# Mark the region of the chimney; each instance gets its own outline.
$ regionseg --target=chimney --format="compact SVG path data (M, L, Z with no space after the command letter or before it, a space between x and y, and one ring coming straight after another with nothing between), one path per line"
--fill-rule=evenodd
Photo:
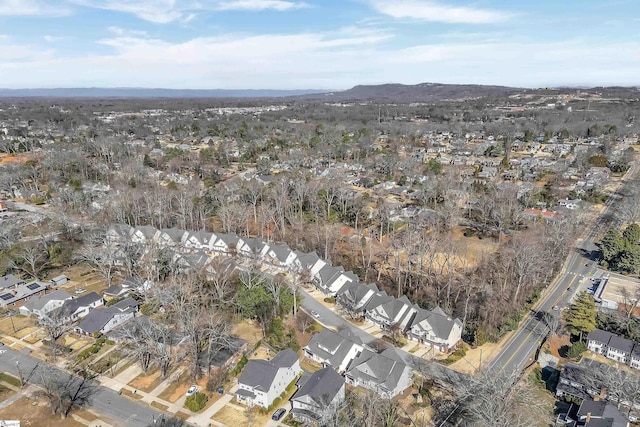
M587 413L585 423L588 424L590 422L591 418L591 413L589 413L591 412Z

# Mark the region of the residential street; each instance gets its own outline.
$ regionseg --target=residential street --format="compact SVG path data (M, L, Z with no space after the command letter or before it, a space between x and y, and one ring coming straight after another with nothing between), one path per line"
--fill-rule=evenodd
M547 334L549 330L543 319L544 313L551 313L556 306L559 316L559 311L569 303L574 295L588 287L589 279L597 270L597 260L593 258L598 250L595 240L601 230L608 228L615 219L614 206L619 199L615 196L610 198L601 214L590 229L578 241L576 247L569 255L557 280L552 283L545 291L541 299L517 332L488 366L493 370L509 372L524 368L533 361L534 353L542 340ZM634 163L629 171L623 179L624 180L617 193L623 191L626 186L635 185L635 178L639 165Z
M88 407L111 419L115 426L130 427L144 427L152 424L154 419L158 419L161 414L146 405L141 405L125 397L121 396L116 392L103 386L98 386L98 390ZM38 363L41 367L37 369L58 370L56 368L28 355L21 353L5 347L7 351L0 355L0 370L16 375L18 361L24 376L27 377ZM37 371L28 382L36 384L40 382L40 376ZM61 375L69 375L63 371Z

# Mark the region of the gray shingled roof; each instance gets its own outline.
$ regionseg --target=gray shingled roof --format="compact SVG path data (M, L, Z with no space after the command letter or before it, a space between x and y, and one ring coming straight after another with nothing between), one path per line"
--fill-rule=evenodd
M263 391L269 390L279 369L293 366L298 359L298 355L289 348L280 352L270 361L259 359L250 359L243 370L238 382Z
M48 294L42 295L44 296L34 298L25 303L23 306L31 311L36 310L41 310L49 301L53 301L57 300L62 301L72 298L65 290L59 289Z
M184 230L180 229L173 227L175 228L169 228L161 229L160 231L165 234L173 241L176 243L181 243L182 240L187 232Z
M596 329L592 331L587 335L587 341L594 341L602 343L606 345L614 335L614 334L611 333L603 330L597 329Z
M14 275L13 274L9 274L4 276L0 277L0 289L2 289L10 287L19 284L24 283L24 280L18 278Z
M390 391L394 390L402 377L403 372L407 369L407 365L393 348L387 348L384 352L377 354L365 349L352 363L348 371L347 375L353 378L358 378L368 382L371 382Z
M102 296L98 295L96 292L92 292L81 296L77 298L74 298L65 302L62 308L69 313L73 313L80 308L85 307L99 300L102 300Z
M281 244L279 245L275 245L270 247L270 248L273 252L278 260L281 262L285 262L291 253L291 249L285 244Z
M633 341L620 337L616 335L612 335L607 347L619 350L627 354L631 354L634 343Z
M449 336L453 327L456 323L462 326L460 319L453 319L445 314L442 310L438 307L432 311L418 308L417 313L411 324L411 328L416 328L422 331L429 331L420 325L420 323L426 320L431 329L436 336L442 339L447 339Z
M92 309L83 319L78 325L78 328L89 334L93 334L100 331L115 315L125 312L113 306L106 308L100 308Z
M345 379L331 368L323 368L312 374L297 391L294 395L291 400L296 400L306 396L310 398L322 409L331 402L344 385Z

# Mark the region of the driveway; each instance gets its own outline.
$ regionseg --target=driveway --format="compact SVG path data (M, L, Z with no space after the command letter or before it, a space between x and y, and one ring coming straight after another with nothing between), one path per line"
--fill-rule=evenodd
M269 421L263 426L268 427L272 427L287 426L281 422L283 420L286 418L290 410L290 406L288 403L287 405L280 407L286 411L284 415L280 418L280 421L273 421L275 420L269 419ZM280 408L275 408L273 412L268 415L271 416Z

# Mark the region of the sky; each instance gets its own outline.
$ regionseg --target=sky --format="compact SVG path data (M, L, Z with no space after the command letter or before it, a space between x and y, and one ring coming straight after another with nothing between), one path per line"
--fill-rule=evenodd
M403 83L414 84L426 82L488 84L523 87L640 85L640 0L245 0L0 0L0 88L127 87L194 89L314 89L343 90L359 84Z

